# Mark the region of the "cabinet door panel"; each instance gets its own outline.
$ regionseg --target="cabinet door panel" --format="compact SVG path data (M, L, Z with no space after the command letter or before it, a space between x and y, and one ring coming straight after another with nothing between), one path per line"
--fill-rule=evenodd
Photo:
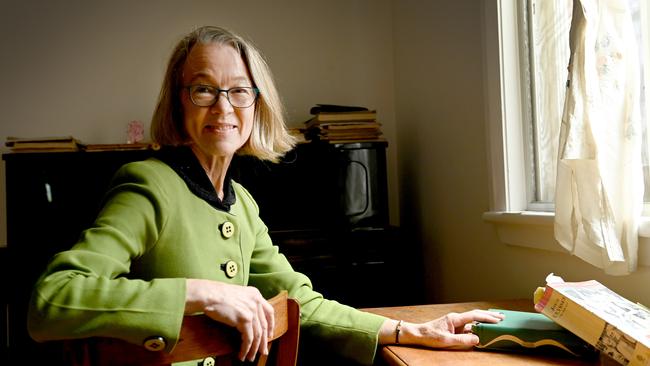
M57 364L59 350L56 344L38 344L29 337L26 327L27 305L33 285L53 255L72 246L77 240L81 231L91 225L97 214L104 194L115 171L126 162L144 159L151 155L152 151L116 151L96 153L75 152L71 153L19 153L3 155L6 171L7 236L6 260L20 270L2 285L7 291L7 323L1 331L8 336L2 347L9 364L19 364L27 354L33 361L40 360L50 365Z

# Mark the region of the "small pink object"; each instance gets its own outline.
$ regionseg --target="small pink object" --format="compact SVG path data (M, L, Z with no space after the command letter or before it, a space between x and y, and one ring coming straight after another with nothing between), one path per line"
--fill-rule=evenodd
M127 136L127 143L131 144L134 143L139 143L144 141L144 125L141 121L135 120L128 123Z

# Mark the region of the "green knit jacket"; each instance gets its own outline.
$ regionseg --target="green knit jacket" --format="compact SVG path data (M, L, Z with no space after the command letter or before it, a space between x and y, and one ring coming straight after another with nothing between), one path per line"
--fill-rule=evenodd
M358 310L324 298L313 289L309 279L302 274L294 271L286 259L272 243L265 225L260 219L258 206L248 192L236 182L232 182L236 200L229 212L218 210L191 192L185 182L171 167L159 160L152 159L126 164L116 173L102 210L93 225L82 233L79 241L69 250L56 254L35 286L30 303L28 322L29 332L36 341L43 341L102 336L120 338L137 345L154 335L166 339L166 352L172 351L178 339L184 312L185 278L199 278L255 287L268 299L284 289L301 304L301 332L310 338L316 337L326 348L364 364L372 364L377 347L379 329L386 318ZM229 279L222 265L232 260L239 266L236 275ZM220 231L225 221L234 224L234 234L228 238Z

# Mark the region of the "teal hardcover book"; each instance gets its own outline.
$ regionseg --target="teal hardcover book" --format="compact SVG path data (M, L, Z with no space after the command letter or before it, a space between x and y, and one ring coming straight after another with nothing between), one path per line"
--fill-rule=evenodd
M481 349L503 351L513 351L517 352L526 351L545 353L564 354L576 356L586 356L594 354L594 348L575 335L559 325L541 313L516 311L497 309L489 310L505 314L505 319L498 323L478 323L472 326L472 332L478 336L480 341L476 348Z

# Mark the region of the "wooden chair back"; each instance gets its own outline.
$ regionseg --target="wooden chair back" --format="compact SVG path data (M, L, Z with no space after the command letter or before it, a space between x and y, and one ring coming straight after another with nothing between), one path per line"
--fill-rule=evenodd
M237 359L240 343L240 336L236 329L217 322L204 315L184 316L179 341L171 353L148 351L143 347L119 339L99 337L69 341L64 345L67 362L73 366L157 366L170 365L174 363L198 360L198 365L211 366L240 364ZM282 292L269 300L275 311L275 329L269 344L270 350L269 365L278 366L295 366L297 361L299 333L299 305L297 301L289 298L286 291ZM259 355L254 365L263 366L267 365L267 357Z

